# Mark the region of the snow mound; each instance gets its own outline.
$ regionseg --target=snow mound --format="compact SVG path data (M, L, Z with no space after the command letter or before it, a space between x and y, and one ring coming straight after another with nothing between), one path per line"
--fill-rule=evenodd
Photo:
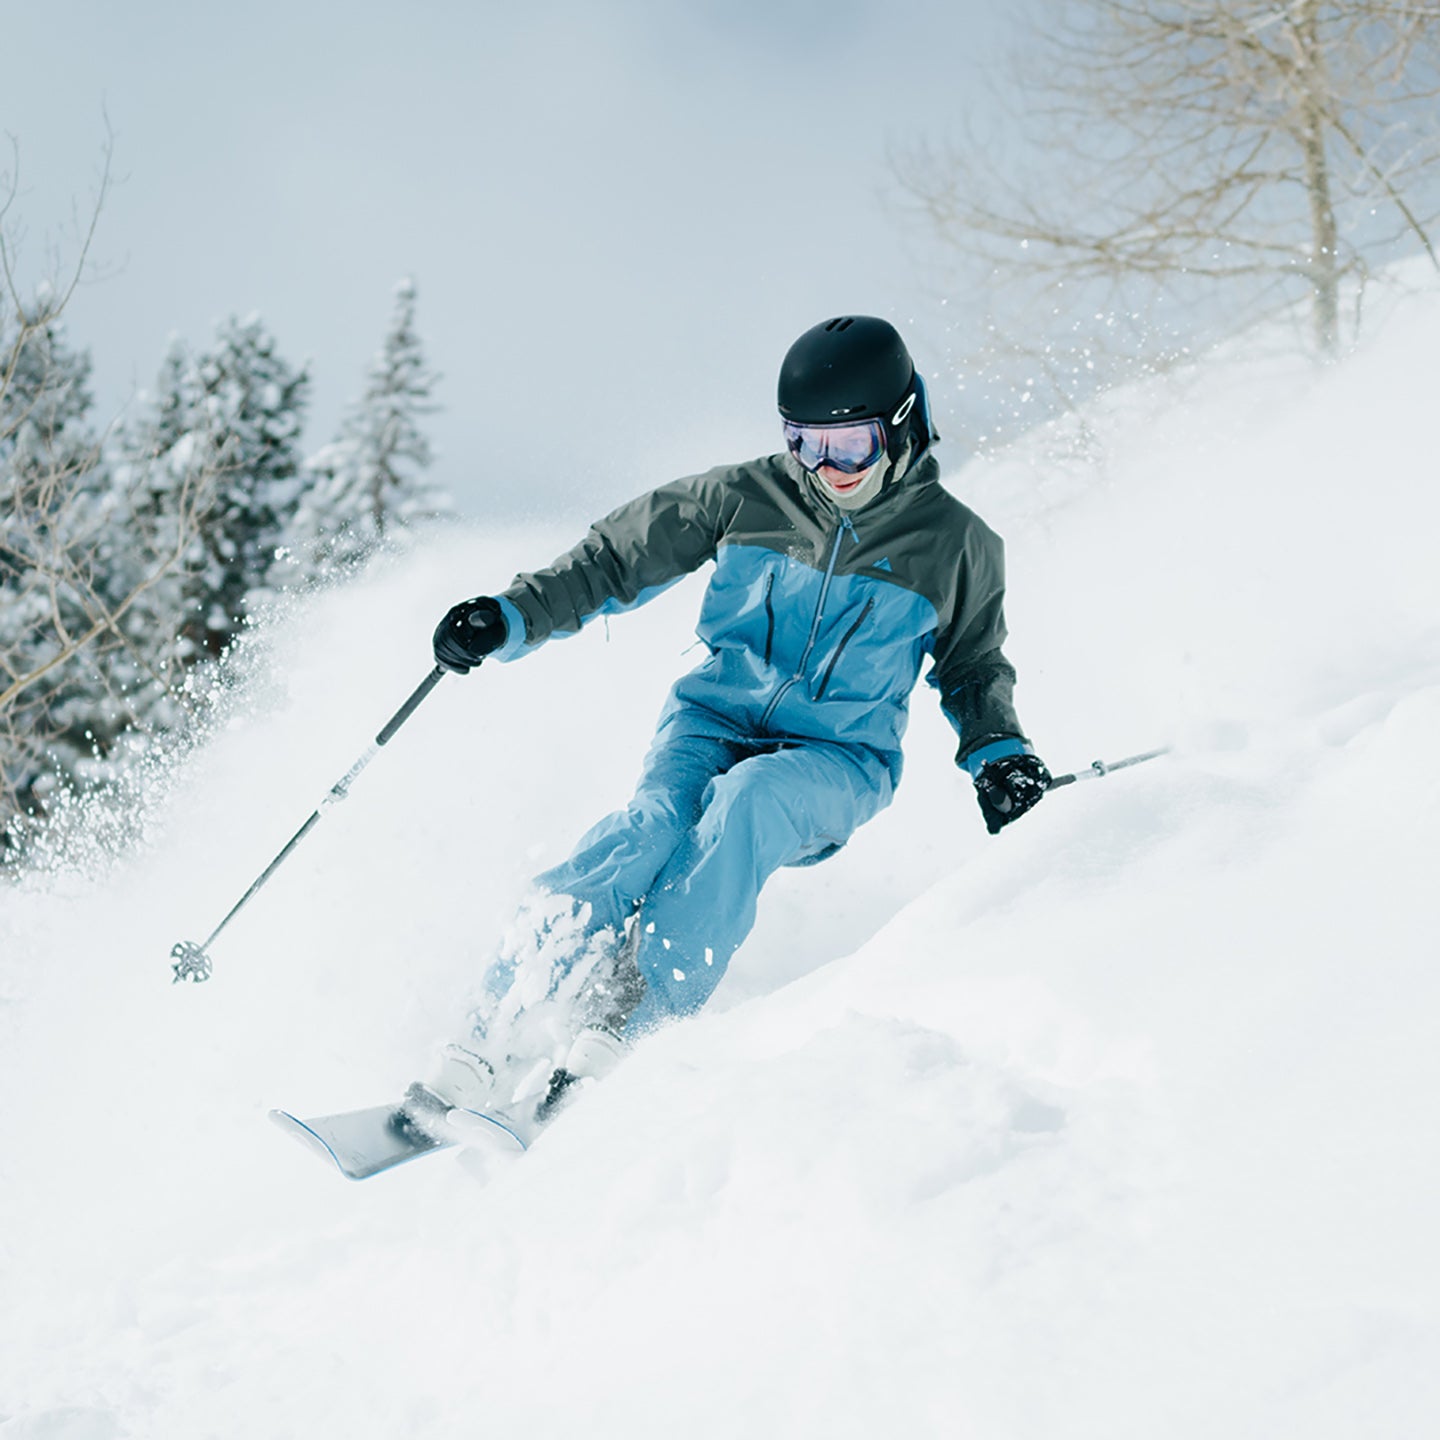
M144 815L145 851L96 874L38 874L0 897L0 1069L9 1099L0 1158L0 1436L3 1440L473 1434L1184 1437L1425 1433L1439 1411L1434 1193L1440 1162L1429 1103L1440 1083L1431 888L1440 829L1440 596L1431 396L1440 299L1420 296L1360 353L1334 368L1232 361L1096 408L1109 460L1104 474L1056 471L1032 453L961 470L949 483L1007 536L1020 707L1040 751L1060 770L1174 740L1174 756L1057 794L995 841L985 835L930 695L918 693L898 802L824 867L778 876L711 1010L652 1039L517 1161L482 1176L468 1157L442 1156L350 1188L262 1122L267 1105L323 1112L396 1094L467 1004L524 883L629 791L668 683L683 667L702 577L636 614L508 666L445 682L220 943L208 986L169 986L169 945L204 936L424 673L435 615L569 543L572 527L457 538L310 605L269 633L266 673L203 749L178 764Z

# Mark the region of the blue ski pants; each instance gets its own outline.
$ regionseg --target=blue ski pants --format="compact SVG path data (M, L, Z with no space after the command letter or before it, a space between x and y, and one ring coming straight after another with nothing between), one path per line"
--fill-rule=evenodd
M668 1019L694 1012L709 998L754 922L759 891L776 869L825 857L890 801L894 784L887 764L870 749L827 742L743 742L706 735L674 734L667 724L648 753L636 793L625 809L606 817L584 835L569 860L536 878L540 888L590 904L590 931L608 926L618 935L638 907L640 932L636 960L647 991L625 1027L634 1036Z

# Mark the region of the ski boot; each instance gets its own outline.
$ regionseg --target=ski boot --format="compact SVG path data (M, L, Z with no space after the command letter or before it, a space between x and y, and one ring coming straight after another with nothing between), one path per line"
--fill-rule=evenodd
M580 1032L572 1044L563 1063L552 1073L545 1096L540 1100L535 1112L536 1124L547 1124L572 1099L583 1082L599 1080L612 1071L624 1056L626 1048L619 1036L607 1028L590 1026Z
M402 1109L406 1117L428 1133L437 1133L444 1124L448 1113L453 1110L484 1111L493 1101L495 1089L495 1072L489 1062L477 1052L452 1041L439 1048L424 1081L409 1086Z

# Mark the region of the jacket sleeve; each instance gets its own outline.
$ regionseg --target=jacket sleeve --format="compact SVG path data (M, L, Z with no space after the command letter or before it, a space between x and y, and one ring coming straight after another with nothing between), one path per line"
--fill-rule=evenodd
M519 574L499 598L510 633L497 658L505 661L526 654L552 636L576 634L590 619L638 607L714 557L723 525L723 509L727 493L723 469L669 483L626 504L594 524L579 543L542 570Z
M942 709L960 739L955 762L974 774L985 761L1003 754L1028 753L1031 747L1021 731L1013 703L1015 671L1000 649L1007 635L1003 609L1005 585L1003 541L978 523L968 537L962 553L953 617L935 638L935 663L928 680L939 691Z

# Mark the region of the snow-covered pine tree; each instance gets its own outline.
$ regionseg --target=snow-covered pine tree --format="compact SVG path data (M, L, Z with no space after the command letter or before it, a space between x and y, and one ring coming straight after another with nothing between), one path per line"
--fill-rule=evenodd
M300 472L299 440L310 381L306 368L292 369L257 315L242 321L230 320L219 326L214 349L196 361L191 379L195 393L185 427L170 453L179 467L213 474L213 496L202 525L203 554L187 580L183 655L188 661L218 655L228 646L268 591L276 558L290 545L304 482Z
M119 512L107 532L105 597L117 608L132 596L113 627L121 643L109 666L115 691L126 699L121 719L139 742L181 728L185 718L175 694L183 678L189 571L201 568L206 557L199 524L213 501L213 474L204 469L209 451L189 428L198 417L198 377L187 351L178 339L172 340L153 391L139 395L135 415L116 438L107 457Z
M191 468L181 473L174 453L157 461L151 421L101 441L91 424L90 357L67 346L59 316L45 295L0 334L0 498L5 520L0 536L0 832L15 814L46 809L46 797L57 782L84 785L117 777L122 762L115 749L123 734L143 739L175 723L169 688L176 678L176 639L185 614L178 567L195 540L197 511L205 504L205 475ZM160 405L159 433L170 423Z
M153 390L140 396L142 413L139 421L130 427L131 448L138 455L153 459L168 454L192 428L198 405L199 390L195 364L182 340L172 335Z
M437 408L431 399L438 376L429 369L415 325L417 297L414 281L407 278L397 284L391 319L381 349L372 362L363 396L346 412L335 440L305 462L307 486L295 524L295 565L304 579L329 578L349 571L380 549L423 523L453 516L453 501L425 475L433 456L420 422Z
M0 816L35 807L56 769L74 773L92 750L85 719L106 687L89 647L104 631L102 538L108 516L108 486L97 437L89 424L91 357L68 346L54 297L44 289L28 307L18 307L0 338L0 591Z

